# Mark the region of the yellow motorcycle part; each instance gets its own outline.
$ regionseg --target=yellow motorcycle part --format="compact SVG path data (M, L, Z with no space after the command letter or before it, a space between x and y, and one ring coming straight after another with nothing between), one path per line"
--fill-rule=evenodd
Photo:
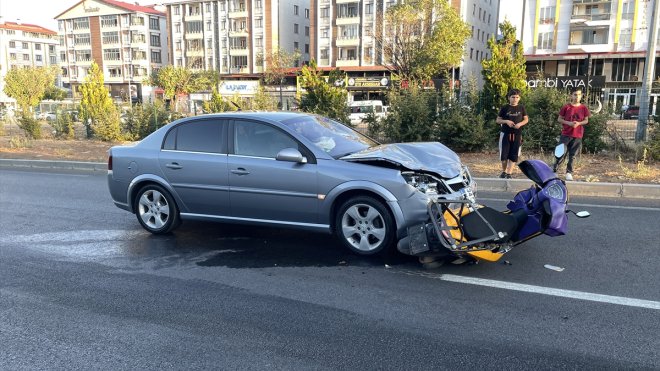
M496 262L505 254L501 253L494 253L488 250L482 250L480 251L466 252L470 255L475 258L492 262Z
M459 216L458 213L462 210L458 209L452 210L452 213L445 211L443 216L446 222L446 226L451 227L450 233L452 238L462 243L467 241L467 240L461 231L459 225L460 218L470 212L469 208L464 208Z

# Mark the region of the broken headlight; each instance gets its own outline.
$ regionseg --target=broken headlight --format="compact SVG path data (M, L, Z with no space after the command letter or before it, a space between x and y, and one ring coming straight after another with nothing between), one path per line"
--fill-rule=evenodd
M420 173L410 172L402 172L401 174L407 183L412 186L420 192L426 194L430 196L437 196L438 192L438 181L433 177L429 175Z

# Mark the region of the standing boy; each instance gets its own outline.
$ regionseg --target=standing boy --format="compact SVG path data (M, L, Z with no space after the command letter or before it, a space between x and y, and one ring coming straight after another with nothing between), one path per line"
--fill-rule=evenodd
M523 105L519 104L520 98L520 91L517 89L512 89L506 94L510 103L502 107L495 122L501 125L499 144L500 156L502 167L502 171L500 178L510 179L514 166L518 160L522 140L521 129L528 121L528 117L525 109Z
M570 103L563 106L559 113L558 122L562 124L562 128L560 140L566 147L569 159L567 163L565 180L573 181L572 171L573 173L573 160L576 154L580 151L582 144L582 140L584 133L584 125L588 124L588 119L590 112L586 106L580 103L582 98L582 90L579 88L572 90ZM556 159L553 170L556 174L559 164L560 166L566 157L565 155L560 158Z

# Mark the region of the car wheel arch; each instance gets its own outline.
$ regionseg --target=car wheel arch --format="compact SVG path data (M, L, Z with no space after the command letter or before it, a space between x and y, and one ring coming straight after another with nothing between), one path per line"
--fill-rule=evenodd
M382 204L391 214L397 228L403 224L403 212L398 208L398 204L392 202L373 190L361 188L354 188L352 189L347 189L334 197L328 214L330 225L330 230L334 231L336 227L336 222L335 217L340 207L349 199L362 196L370 197L382 203Z
M183 205L178 196L174 190L163 178L157 177L142 176L135 179L129 184L128 190L127 201L128 201L130 210L135 214L136 210L137 203L136 201L137 193L144 187L151 184L157 185L162 187L169 192L174 201L179 209L182 210Z

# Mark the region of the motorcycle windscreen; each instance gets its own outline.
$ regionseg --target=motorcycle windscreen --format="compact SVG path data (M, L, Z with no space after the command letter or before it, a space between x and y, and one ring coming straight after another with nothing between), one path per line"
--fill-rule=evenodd
M541 186L550 180L558 178L552 170L546 163L541 160L525 160L518 165L521 171L531 180L537 184Z

